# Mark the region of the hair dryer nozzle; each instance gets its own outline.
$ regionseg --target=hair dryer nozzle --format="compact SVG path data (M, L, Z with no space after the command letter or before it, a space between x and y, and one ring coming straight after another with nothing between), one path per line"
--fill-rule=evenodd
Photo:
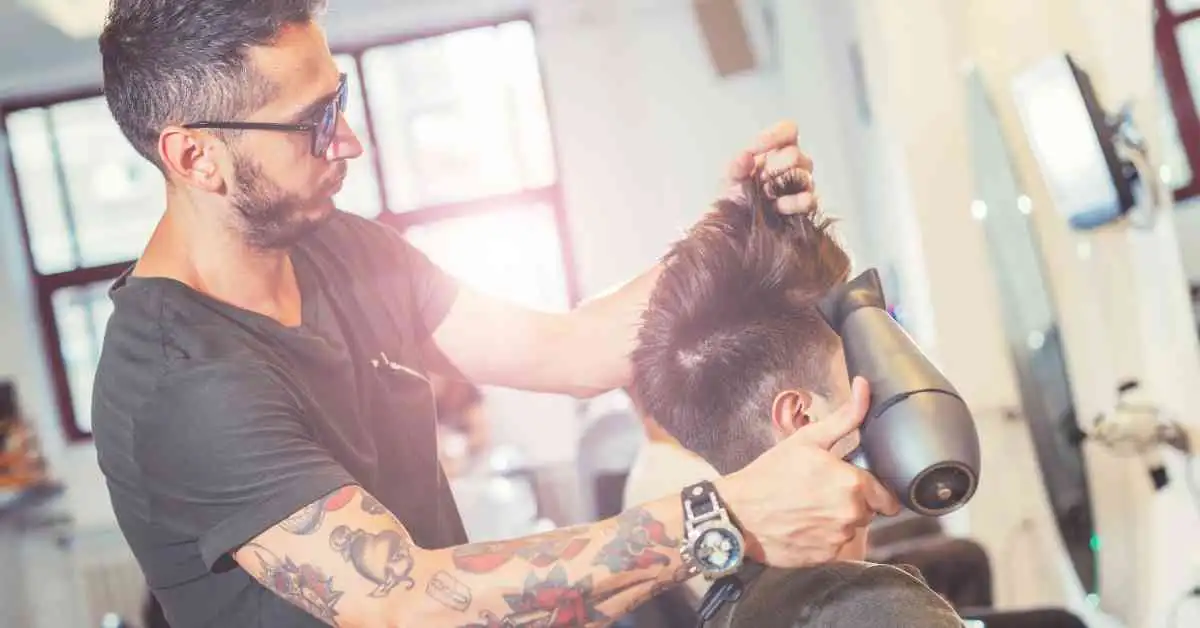
M842 339L849 375L863 377L871 386L871 405L861 431L859 460L912 511L929 516L943 515L958 509L972 497L977 489L980 461L978 437L970 410L957 392L897 322L885 311L885 300L878 273L872 268L831 292L818 305L821 314Z
M826 322L840 335L843 323L858 308L869 307L886 310L886 304L879 273L874 269L868 269L853 279L831 290L818 304L818 308Z

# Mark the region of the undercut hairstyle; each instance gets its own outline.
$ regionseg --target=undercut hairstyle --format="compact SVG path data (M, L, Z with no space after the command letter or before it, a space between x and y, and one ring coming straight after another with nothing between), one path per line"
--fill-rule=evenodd
M804 389L828 396L831 385L827 368L841 340L822 318L815 305L832 288L846 281L851 267L849 256L830 231L832 221L816 213L786 216L777 212L774 199L802 188L791 176L772 180L765 191L760 184L747 185L742 199L722 201L665 254L664 268L644 313L633 358L634 390L642 409L685 447L702 456L723 475L746 466L774 443L770 418L774 396L786 389Z
M212 121L236 121L268 103L275 94L274 86L258 73L246 56L250 48L272 44L285 26L307 24L324 10L326 0L112 0L104 29L99 39L106 99L111 112L124 135L141 155L163 170L157 147L160 134L168 125Z

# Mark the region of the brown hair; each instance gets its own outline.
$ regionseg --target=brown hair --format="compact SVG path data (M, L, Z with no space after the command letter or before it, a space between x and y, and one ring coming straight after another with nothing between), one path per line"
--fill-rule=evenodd
M766 186L748 185L743 199L722 201L669 250L643 319L633 357L635 390L645 411L684 446L701 455L724 474L746 465L772 444L768 420L771 404L778 391L793 387L827 393L827 367L829 358L839 345L838 337L822 318L814 305L829 289L847 280L851 260L829 230L833 222L816 213L789 216L778 213L773 199L795 190L798 181L786 179Z

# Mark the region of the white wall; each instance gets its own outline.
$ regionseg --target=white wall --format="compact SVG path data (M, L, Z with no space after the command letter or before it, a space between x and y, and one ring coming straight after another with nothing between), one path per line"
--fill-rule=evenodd
M1200 362L1194 324L1184 291L1185 278L1173 216L1167 213L1152 232L1117 229L1086 235L1071 233L1055 212L1026 143L1009 94L1012 76L1030 63L1059 50L1070 50L1093 76L1108 106L1134 99L1139 126L1150 134L1157 129L1149 0L1046 2L1039 0L914 0L901 4L877 0L860 1L874 97L891 115L882 139L894 167L904 172L909 187L894 188L914 207L908 217L922 245L909 259L924 271L929 307L935 318L930 345L953 379L1000 406L1016 402L992 333L995 297L976 283L990 280L987 265L972 249L982 244L968 217L970 164L961 142L963 82L954 65L973 61L992 95L1019 174L1034 207L1033 218L1063 330L1079 416L1084 420L1110 408L1119 377L1139 377L1147 388L1146 397L1194 425ZM1162 626L1170 605L1184 588L1195 585L1196 566L1178 551L1179 538L1198 527L1181 480L1163 494L1151 495L1141 461L1120 460L1095 449L1089 450L1091 478L1102 544L1101 608L1132 626ZM969 513L971 533L984 540L1002 564L997 576L1003 605L1058 603L1086 610L1081 594L1065 575L1060 546L1047 518L1036 475L1030 475L1028 442L1000 423L983 420L986 479ZM995 483L996 465L1012 460L1022 464L1004 469L1003 482ZM1178 460L1172 460L1173 477L1183 478ZM989 374L1001 376L989 385Z
M1025 425L1005 418L1005 409L1019 406L999 308L999 296L983 230L970 211L975 192L967 106L968 86L963 67L964 51L958 7L935 0L911 0L902 4L879 0L863 0L857 3L872 103L879 120L868 141L879 154L866 184L879 201L869 225L875 232L870 241L887 248L899 264L913 334L943 370L972 408L980 435L982 468L978 492L970 504L945 522L953 533L968 535L984 545L992 558L995 595L1000 608L1063 605L1066 600L1054 574L1060 560L1059 548L1037 544L1032 536L1050 527L1046 499L1034 488L1041 485Z
M1200 200L1193 199L1176 206L1175 223L1186 273L1190 282L1194 284L1200 284Z
M603 13L611 17L583 19L572 7L578 3L544 2L536 18L553 121L556 129L571 222L585 292L592 293L623 280L652 263L703 212L721 188L719 177L731 157L760 131L783 117L833 120L844 107L841 94L830 93L846 85L849 69L847 57L827 54L822 43L832 37L847 37L846 31L822 28L828 22L813 13L816 2L773 2L785 40L779 42L781 54L765 59L767 65L746 75L722 79L713 73L689 2L613 2ZM852 174L843 152L836 124L802 125L802 144L820 163L820 191L830 212L848 218L842 232L852 246L861 240L855 225ZM747 3L751 28L759 28L757 3Z
M1152 232L1117 229L1090 235L1071 233L1052 211L1034 213L1066 335L1067 352L1082 418L1109 409L1118 378L1137 377L1146 385L1146 398L1194 426L1200 373L1195 326L1185 289L1186 283L1173 212L1165 212ZM1140 0L1109 0L1101 11L1091 2L1042 3L1038 2L1000 3L973 14L975 54L984 59L995 94L1007 94L1008 79L1024 64L1060 49L1070 50L1091 73L1104 103L1111 107L1132 98L1138 123L1156 145L1158 103L1151 70L1154 66L1150 2ZM1167 612L1180 591L1195 584L1195 556L1181 557L1173 539L1200 525L1181 481L1162 494L1150 494L1143 466L1093 451L1091 468L1093 484L1108 490L1096 491L1099 527L1107 549L1101 553L1105 568L1101 604L1135 625L1162 626ZM1036 206L1052 207L1017 124L1009 98L1000 112L1014 139L1015 156ZM1021 11L1033 28L1000 19L1001 12ZM1173 460L1173 477L1183 478L1178 461Z
M778 77L765 72L723 81L711 71L689 2L665 2L648 9L647 3L617 2L604 11L605 17L584 17L574 3L545 2L534 16L561 162L574 243L585 294L599 292L647 267L698 217L720 189L718 175L734 152L781 114Z

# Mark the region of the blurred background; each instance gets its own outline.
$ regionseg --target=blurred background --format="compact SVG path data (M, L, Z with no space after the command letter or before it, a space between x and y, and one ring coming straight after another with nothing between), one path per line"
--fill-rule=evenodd
M983 552L986 592L964 603L1002 610L1058 609L1089 626L1200 627L1200 480L1189 441L1200 447L1200 126L1200 0L332 0L324 23L352 90L348 120L367 146L337 200L342 208L394 226L453 274L479 289L539 308L559 311L633 276L655 261L721 191L725 164L761 130L784 118L797 120L827 211L835 215L858 268L880 268L895 316L947 374L976 412L985 465L978 494L964 511L893 534L897 543L924 537L968 542ZM0 532L0 627L141 625L145 585L116 528L90 439L90 386L108 313L107 285L135 259L162 210L162 177L123 140L101 97L97 37L105 0L0 0ZM442 453L472 540L504 538L614 514L646 436L636 411L621 392L585 400L435 382L443 421ZM632 625L672 625L660 617Z

